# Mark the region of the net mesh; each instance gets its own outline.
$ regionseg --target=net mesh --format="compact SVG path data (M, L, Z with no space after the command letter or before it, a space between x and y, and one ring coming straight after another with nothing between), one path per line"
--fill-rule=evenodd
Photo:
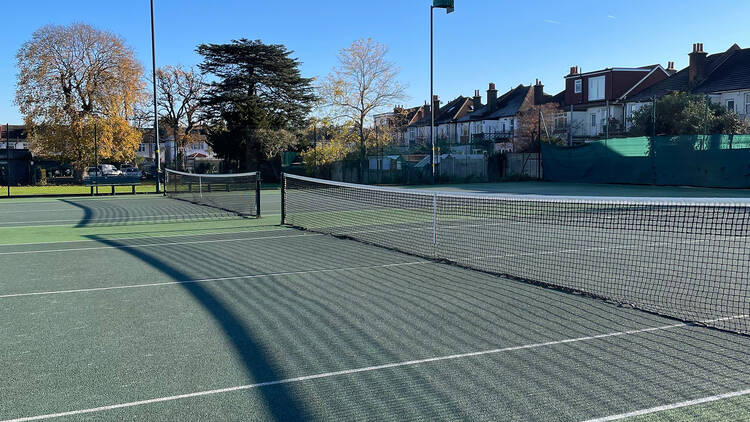
M284 223L304 229L353 239L426 258L439 260L482 271L565 290L583 293L663 315L744 334L750 334L748 293L750 289L750 244L748 240L750 201L742 199L611 198L462 194L383 188L327 181L285 174L282 195Z
M197 174L187 173L166 169L165 192L166 196L175 199L183 200L238 214L242 216L260 216L260 176L258 172L235 174Z

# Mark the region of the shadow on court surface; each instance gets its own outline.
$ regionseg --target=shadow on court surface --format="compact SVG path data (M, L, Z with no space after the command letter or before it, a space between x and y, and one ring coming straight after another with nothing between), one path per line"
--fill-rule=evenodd
M214 219L255 219L255 217L243 217L231 212L198 205L187 202L159 197L152 197L140 199L130 199L122 201L113 200L99 201L78 201L66 199L59 200L82 210L84 214L74 227L79 228L93 226L114 226L134 224L170 223L179 222L202 221Z
M198 283L183 283L179 285L186 290L214 319L222 329L227 339L231 342L236 354L241 360L247 372L248 379L255 383L259 383L283 379L285 375L276 371L276 365L266 353L262 345L256 342L252 328L243 322L239 316L219 298ZM263 388L257 389L263 397L269 413L277 421L302 420L305 414L304 404L297 401L293 393L284 385L275 385L271 388ZM152 268L168 276L175 281L188 280L192 278L156 255L137 248L126 248L127 252ZM101 238L97 236L89 236L89 238L108 246L119 247L125 245L117 241Z

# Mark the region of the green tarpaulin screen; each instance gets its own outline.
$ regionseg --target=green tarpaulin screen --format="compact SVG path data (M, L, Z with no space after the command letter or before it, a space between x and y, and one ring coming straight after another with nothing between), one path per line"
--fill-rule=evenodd
M601 140L574 147L564 147L542 143L542 161L545 180L560 182L606 183L677 185L714 187L750 188L750 135L695 135L667 137L641 137Z

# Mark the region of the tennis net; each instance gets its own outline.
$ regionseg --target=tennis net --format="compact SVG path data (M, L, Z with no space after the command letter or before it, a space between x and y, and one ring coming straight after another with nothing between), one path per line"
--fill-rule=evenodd
M165 169L165 196L175 199L183 200L238 214L242 216L251 216L260 217L261 213L260 204L260 173L256 172L236 174L194 174Z
M356 240L422 257L571 292L581 293L682 320L744 334L750 334L748 294L750 290L750 199L564 197L531 195L469 194L388 188L334 182L286 174L282 182L282 223L307 230Z

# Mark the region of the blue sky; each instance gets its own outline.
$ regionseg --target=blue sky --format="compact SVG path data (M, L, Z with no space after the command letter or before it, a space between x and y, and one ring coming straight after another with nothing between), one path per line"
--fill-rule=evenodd
M629 0L617 2L582 0L573 3L556 0L456 0L456 12L449 15L437 10L435 18L436 92L444 101L459 95L472 95L475 88L486 91L488 82L495 82L501 92L520 83L529 84L539 77L545 85L545 91L554 94L562 89L564 76L571 65L578 65L585 71L617 66L637 66L675 61L678 68L686 66L692 43L701 41L710 54L725 49L736 41L741 47L750 47L750 1L742 0ZM429 0L216 0L212 2L193 0L156 0L155 9L157 29L157 64L196 65L200 59L194 52L196 45L204 42L219 43L238 38L259 39L267 43L284 43L303 62L302 71L305 76L325 76L336 63L336 52L356 39L370 37L389 46L390 59L401 67L401 79L408 87L409 105L421 105L429 96ZM11 2L4 5L0 43L0 122L20 123L22 118L13 102L16 75L15 54L35 29L46 24L64 24L84 22L121 35L134 50L146 69L150 70L149 2L145 0L111 1L55 1Z

